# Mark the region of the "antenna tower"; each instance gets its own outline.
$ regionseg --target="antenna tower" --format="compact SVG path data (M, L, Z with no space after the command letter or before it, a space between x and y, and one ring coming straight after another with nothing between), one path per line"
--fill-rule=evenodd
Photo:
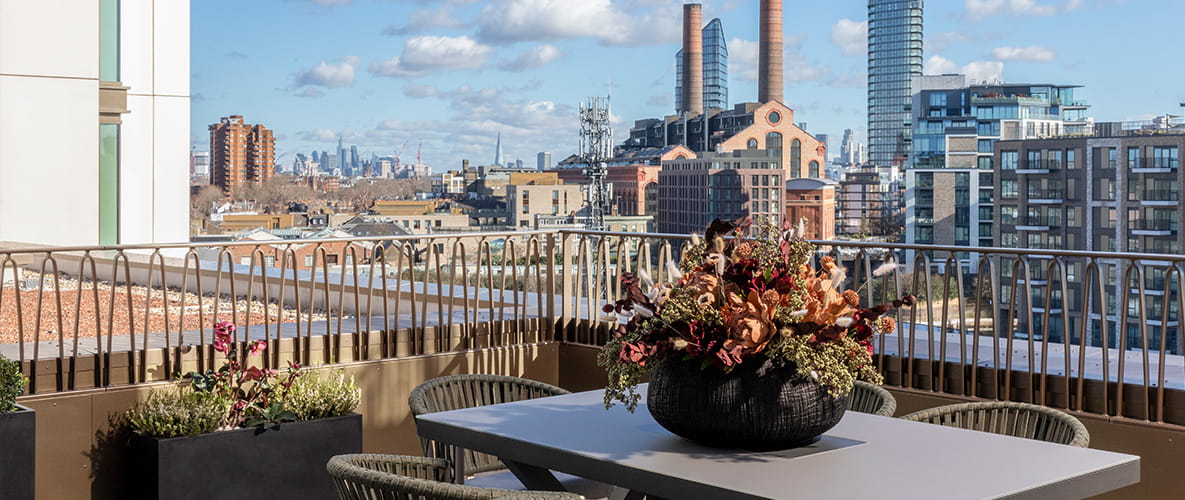
M590 210L590 217L587 226L590 231L605 231L605 217L609 210L609 197L605 181L607 174L607 162L611 156L612 146L611 138L612 132L610 124L610 97L590 97L587 102L580 105L581 136L580 143L581 157L586 166L584 173L589 180L588 199Z

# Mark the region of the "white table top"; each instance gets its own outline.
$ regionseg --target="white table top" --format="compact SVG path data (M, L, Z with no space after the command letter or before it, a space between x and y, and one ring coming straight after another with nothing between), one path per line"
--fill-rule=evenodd
M848 411L837 426L812 446L783 451L753 452L703 447L669 433L654 421L643 403L631 414L619 405L605 411L600 390L582 393L418 416L419 435L515 461L580 476L669 499L708 498L713 499L829 499L872 498L879 499L1084 498L1139 482L1139 457L921 423Z

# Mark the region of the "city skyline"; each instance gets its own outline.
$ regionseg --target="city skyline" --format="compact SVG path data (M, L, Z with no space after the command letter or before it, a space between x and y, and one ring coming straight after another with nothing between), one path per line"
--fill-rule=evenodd
M362 150L390 154L404 142L424 141L424 160L438 171L456 167L464 157L479 163L489 156L500 131L507 157L529 161L538 151L551 151L558 160L577 149L576 104L589 95L606 94L611 80L617 142L635 119L671 114L674 65L670 55L679 48L682 1L569 1L525 0L422 2L383 2L372 0L298 0L240 3L214 0L193 4L191 143L200 151L206 148L205 128L223 115L244 114L276 131L277 155L333 148L339 134ZM966 72L973 81L999 77L1006 81L1071 81L1085 85L1093 116L1100 121L1135 119L1176 111L1181 91L1169 86L1185 69L1156 66L1155 51L1133 51L1139 44L1114 44L1106 37L1083 36L1078 26L1141 25L1141 40L1150 47L1169 40L1173 30L1162 6L1185 9L1185 1L1131 2L1102 1L1014 2L972 0L925 5L925 73ZM785 99L812 133L838 135L847 127L862 132L866 123L865 57L867 2L861 0L826 4L787 4ZM729 45L730 103L757 101L757 1L703 1L704 19L721 18ZM596 20L616 21L598 30Z

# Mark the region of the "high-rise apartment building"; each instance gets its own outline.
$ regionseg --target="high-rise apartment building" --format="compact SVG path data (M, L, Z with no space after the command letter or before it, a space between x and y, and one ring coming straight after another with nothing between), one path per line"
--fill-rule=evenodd
M913 102L913 153L905 179L905 242L912 244L925 244L990 247L998 244L992 233L997 218L994 212L993 153L996 141L1087 134L1090 121L1086 116L1087 104L1075 99L1075 85L1032 84L967 85L963 74L915 77L912 85L915 90ZM965 272L973 272L976 255L964 255Z
M869 160L876 166L902 165L909 155L911 144L911 78L922 75L923 61L923 0L868 0L868 136Z
M138 1L96 0L87 2L0 0L0 241L52 245L80 245L177 242L188 239L190 71L189 1ZM44 168L47 152L52 152L54 168Z
M702 55L701 59L703 71L702 76L702 96L703 108L728 109L729 104L728 83L728 50L722 23L719 19L715 18L703 27L701 34ZM675 102L676 112L683 112L683 56L684 52L681 48L676 54L676 71Z
M1185 178L1185 127L1176 131L1152 132L1146 129L1126 130L1120 127L1097 127L1095 136L1001 141L995 144L993 167L998 211L994 234L1001 247L1027 249L1032 256L1046 249L1180 255L1185 247L1185 233L1180 230L1185 217L1181 193ZM1185 341L1176 318L1180 289L1173 277L1171 262L1143 259L1134 262L1120 259L1096 261L1097 270L1087 266L1085 259L1068 257L1060 259L1065 273L1050 273L1047 259L1031 259L1028 276L1016 275L1011 262L1001 262L1000 317L1006 317L1008 307L1015 302L1017 310L1032 310L1033 315L1017 314L1017 331L1042 336L1048 331L1043 323L1046 309L1050 309L1049 342L1062 342L1065 331L1078 338L1084 316L1089 318L1086 345L1103 346L1100 306L1096 298L1086 311L1088 293L1083 288L1089 273L1092 292L1101 282L1106 298L1107 346L1119 346L1121 331L1129 348L1144 345L1139 323L1147 322L1148 346L1160 346L1162 333L1166 352L1177 355L1185 353ZM1011 298L1013 280L1027 284L1033 295ZM1132 293L1128 305L1121 300L1133 289L1145 289L1148 293ZM1169 324L1163 324L1162 311L1170 307ZM1127 307L1127 324L1120 324L1120 312ZM1068 313L1069 324L1063 324L1063 307ZM1137 277L1145 280L1141 287L1134 284Z
M221 118L219 123L210 125L211 166L212 170L211 184L218 185L227 196L235 193L247 182L262 182L273 177L275 169L274 138L272 131L261 125L250 125L245 123L241 114Z

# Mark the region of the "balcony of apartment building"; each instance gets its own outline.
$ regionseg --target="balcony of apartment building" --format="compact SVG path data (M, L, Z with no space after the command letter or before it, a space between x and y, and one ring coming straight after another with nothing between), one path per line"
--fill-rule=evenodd
M1131 234L1141 236L1176 236L1178 229L1178 221L1174 220L1158 219L1137 219L1128 222L1128 228Z
M1147 189L1143 190L1142 194L1139 198L1139 203L1144 206L1180 206L1180 189L1161 189Z
M1128 168L1129 172L1137 174L1176 174L1179 163L1177 157L1141 157L1137 158L1128 158Z
M1028 216L1016 221L1016 231L1025 231L1042 232L1049 231L1053 229L1059 229L1061 224L1060 218L1052 215L1045 216Z
M1027 191L1027 203L1032 204L1047 205L1062 204L1065 200L1065 193L1063 189L1030 187Z
M40 498L122 498L124 460L112 421L147 390L175 383L183 372L215 367L211 325L224 319L239 323L238 341L269 340L264 367L281 367L294 360L314 370L341 369L356 376L362 389L364 452L418 454L422 451L406 398L424 380L448 374L485 373L524 376L576 391L603 388L605 374L595 361L617 318L604 316L600 307L622 297L618 279L626 272L645 269L658 283L670 279L667 263L678 261L686 236L554 229L537 231L354 238L341 264L331 262L319 239L0 250L6 284L0 290L0 352L18 361L32 382L19 403L38 410L36 487ZM1004 400L1044 405L1074 414L1089 428L1093 447L1141 456L1142 482L1108 498L1167 498L1179 494L1179 453L1169 443L1185 441L1185 352L1178 327L1181 307L1157 309L1168 317L1163 327L1132 321L1143 342L1115 339L1113 335L1050 334L1065 324L1093 328L1101 300L1121 301L1098 270L1103 263L1134 269L1153 256L1042 250L1039 259L1031 249L950 247L861 242L818 242L819 255L832 254L849 269L849 285L869 304L890 293L913 293L927 299L897 312L898 332L876 337L874 360L899 404L898 414L954 402ZM1133 280L1137 291L1158 283L1172 290L1166 298L1177 303L1185 256L1161 255L1168 272L1153 281ZM1060 294L1047 288L1069 283L1104 294ZM904 271L873 278L872 271L888 261L900 264ZM265 246L280 246L282 259L263 259ZM965 251L979 256L967 265L949 265L966 259ZM294 265L298 249L312 265Z
M1055 173L1061 170L1063 165L1062 160L1048 159L1041 159L1037 160L1018 160L1019 164L1015 174L1022 175L1034 175Z

